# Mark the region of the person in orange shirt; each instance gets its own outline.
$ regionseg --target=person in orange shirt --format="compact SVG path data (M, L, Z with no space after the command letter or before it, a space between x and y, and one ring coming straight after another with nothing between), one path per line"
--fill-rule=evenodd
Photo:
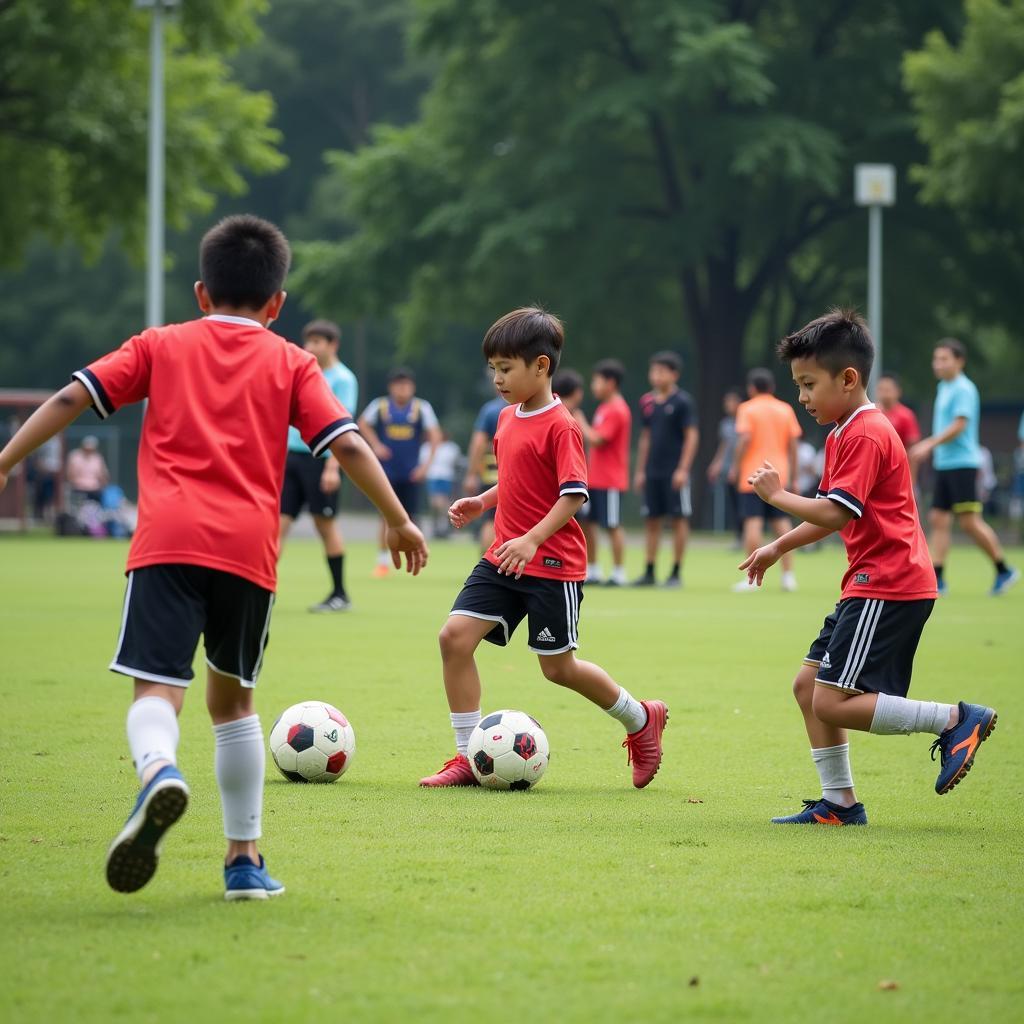
M763 501L747 480L766 461L780 467L783 479L787 482L796 479L797 442L802 432L792 407L774 396L775 381L770 369L758 368L748 373L747 384L748 401L740 404L736 417L737 442L729 480L736 484L739 494L739 513L743 526L743 539L747 553L752 553L762 545L765 520L770 520L775 536L780 537L792 527L786 514ZM795 591L797 586L792 564L792 554L787 551L782 560L781 588L785 591ZM753 591L758 589L745 579L734 584L733 590L737 592Z

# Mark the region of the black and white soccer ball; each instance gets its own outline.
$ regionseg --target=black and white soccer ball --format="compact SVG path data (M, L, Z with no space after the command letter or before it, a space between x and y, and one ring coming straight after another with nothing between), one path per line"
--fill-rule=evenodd
M532 788L544 776L550 757L549 742L540 724L524 712L512 710L502 710L486 715L470 736L467 753L474 775L482 787L505 790L519 790Z
M343 713L333 706L322 701L306 701L292 706L285 710L275 723L270 734L269 746L276 766L288 780L298 782L335 782L350 767L355 753L355 737L353 728Z

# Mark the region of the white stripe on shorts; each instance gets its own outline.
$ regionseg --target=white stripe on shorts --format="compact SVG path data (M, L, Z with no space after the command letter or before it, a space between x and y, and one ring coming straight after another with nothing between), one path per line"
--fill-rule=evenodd
M853 690L869 654L872 640L885 603L882 599L867 599L861 613L844 669L839 678L837 686Z

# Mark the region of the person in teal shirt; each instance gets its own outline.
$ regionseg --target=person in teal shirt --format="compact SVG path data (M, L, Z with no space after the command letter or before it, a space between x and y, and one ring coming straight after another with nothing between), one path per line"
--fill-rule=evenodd
M331 580L331 591L324 600L310 607L310 612L342 612L352 607L344 583L344 540L335 519L339 503L341 479L339 463L328 453L323 457L315 457L294 427L289 427L287 460L281 498L280 543L281 549L294 521L304 508L308 508L323 546ZM354 418L358 397L358 382L351 370L337 358L341 332L337 325L327 320L314 320L303 329L304 348L314 355L333 393Z
M929 516L930 535L929 543L940 595L947 591L943 568L951 546L954 516L962 529L993 562L996 574L991 596L1003 595L1020 577L1019 571L1007 565L997 536L982 516L982 506L977 493L977 473L982 461L979 440L980 399L977 388L964 372L967 355L965 345L956 339L946 338L937 343L933 351L932 368L939 382L934 406L932 434L912 447L909 454L915 468L930 454L935 472L935 488Z

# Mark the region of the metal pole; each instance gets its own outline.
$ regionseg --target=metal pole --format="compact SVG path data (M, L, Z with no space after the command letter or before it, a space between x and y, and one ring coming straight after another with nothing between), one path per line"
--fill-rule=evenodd
M868 322L875 346L875 358L870 380L869 395L874 397L879 376L883 369L882 294L882 205L870 205L869 210L868 277Z
M151 14L149 117L147 185L147 262L146 321L148 326L161 326L164 322L164 254L165 250L164 227L165 172L164 61L163 30L164 12L163 0L155 0Z

